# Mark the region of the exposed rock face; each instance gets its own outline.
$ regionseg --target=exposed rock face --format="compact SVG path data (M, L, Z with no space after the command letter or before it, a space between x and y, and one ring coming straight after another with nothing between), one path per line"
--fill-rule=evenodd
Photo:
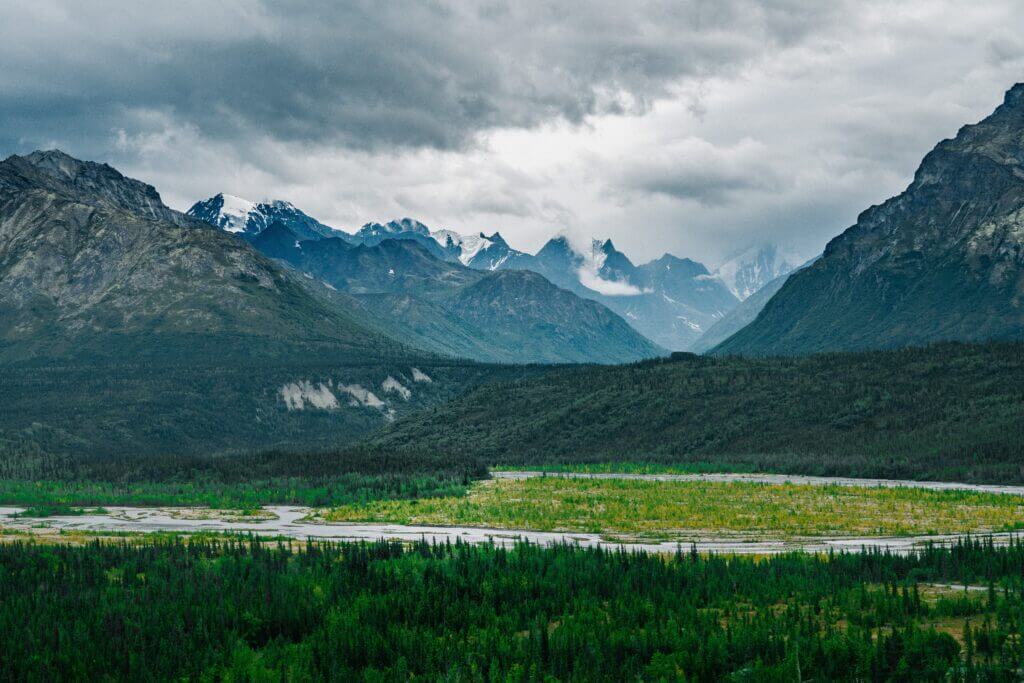
M161 350L151 335L172 334L224 335L225 342L240 342L245 336L322 342L373 348L380 339L337 307L315 299L294 277L238 239L166 207L153 187L125 177L107 165L79 161L59 152L37 152L23 157L13 156L0 163L0 337L9 352L18 356L76 353L87 347L102 355L108 346L103 337L140 335L138 343L155 353Z
M828 350L895 347L947 340L1019 339L1024 336L1024 84L1017 84L1007 93L1003 104L980 123L963 127L954 139L942 141L924 158L910 186L901 194L860 214L857 223L829 243L821 260L792 276L754 322L716 348L716 353L791 354Z

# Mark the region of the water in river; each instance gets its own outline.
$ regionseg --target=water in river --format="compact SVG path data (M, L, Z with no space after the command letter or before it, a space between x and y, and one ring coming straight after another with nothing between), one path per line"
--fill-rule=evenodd
M163 532L221 532L279 536L298 539L367 540L388 539L410 541L489 543L506 546L522 540L542 545L573 543L588 547L600 546L657 552L673 552L681 545L685 550L693 546L703 552L770 554L789 551L826 552L830 550L858 551L865 548L886 548L898 552L905 552L929 543L950 544L961 535L897 537L826 537L779 539L727 533L708 533L666 542L606 538L596 534L569 532L548 532L462 527L416 526L373 523L324 523L311 518L313 509L293 506L266 506L267 519L240 520L195 518L173 508L107 507L107 514L57 516L40 519L11 517L22 508L0 507L0 528L30 531ZM772 475L730 475L724 474L664 475L548 474L585 478L628 478L662 480L740 481L767 483L799 483L815 485L874 486L905 486L943 490L954 489L982 490L988 492L1024 495L1024 487L971 485L940 482L923 482ZM493 475L499 478L522 478L542 475L535 472L500 472ZM994 542L1004 544L1020 533L992 534Z

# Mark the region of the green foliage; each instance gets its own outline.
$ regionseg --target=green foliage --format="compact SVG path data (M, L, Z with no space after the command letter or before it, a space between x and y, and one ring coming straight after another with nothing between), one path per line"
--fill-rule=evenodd
M388 454L399 450L442 452L507 465L627 461L677 464L702 463L737 469L827 475L949 479L967 481L1024 482L1024 343L976 345L947 344L890 351L824 354L797 358L678 357L623 366L560 368L538 377L481 386L454 401L411 415L370 438L372 444Z
M345 451L290 453L281 451L214 457L190 456L139 457L133 456L82 458L70 456L40 456L24 462L0 457L0 471L7 475L0 479L0 503L39 506L125 505L138 506L167 505L199 505L220 508L243 509L278 503L314 506L364 504L372 500L462 495L470 481L487 475L478 461L427 454L404 453L390 457L354 447Z
M536 366L496 366L391 354L384 348L379 356L302 348L279 348L268 340L260 355L248 356L212 339L157 337L151 343L164 345L156 357L148 357L126 342L121 362L93 356L85 349L75 362L38 360L2 366L0 373L0 476L17 476L6 468L30 467L44 457L64 455L85 458L124 456L132 457L235 454L275 448L297 451L336 449L378 429L387 421L380 409L350 405L347 395L336 389L339 406L333 410L288 410L278 391L285 384L303 381L331 386L357 384L378 394L400 416L456 396L479 383L539 373L544 369ZM380 386L390 375L411 389L409 400L384 392ZM413 382L411 368L415 366L434 380L429 382ZM106 339L109 355L117 356L117 339Z
M53 516L72 516L90 514L104 514L108 511L102 508L97 508L90 510L78 507L71 507L63 505L45 504L40 505L32 505L21 512L12 514L11 517L18 517L37 518Z
M762 538L859 535L874 536L987 532L1024 529L1024 496L961 490L938 491L900 487L869 487L693 481L650 481L630 479L571 479L556 477L539 477L518 480L508 479L474 483L467 496L394 501L371 500L338 507L324 514L329 521L364 521L421 525L470 526L551 531L575 531L623 534L672 539L703 532L754 534Z
M31 506L20 516L31 517L77 514L73 505L150 506L201 506L221 509L252 510L271 504L292 504L312 507L338 505L364 505L372 501L424 497L457 497L465 494L466 488L465 479L434 475L421 476L340 474L333 477L313 478L305 477L283 478L226 483L211 479L152 481L125 483L92 480L80 481L42 481L0 480L0 504Z
M573 547L432 545L310 543L299 548L265 541L197 539L95 543L82 547L35 545L19 541L0 546L0 662L7 680L407 680L496 681L581 680L1014 680L1023 660L1019 627L1024 620L1024 546L999 547L971 539L948 549L932 547L903 556L879 552L817 556L792 554L760 559L679 553L666 557ZM979 580L993 589L961 595L958 617L945 613L951 592L928 582L958 583Z

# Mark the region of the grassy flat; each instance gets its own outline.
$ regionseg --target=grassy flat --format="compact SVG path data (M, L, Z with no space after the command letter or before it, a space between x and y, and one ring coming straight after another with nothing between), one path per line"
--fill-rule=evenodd
M1006 531L1024 528L1024 496L962 491L937 491L903 488L871 488L782 484L535 478L523 480L495 480L473 484L467 496L381 501L331 508L322 514L327 521L473 526L546 531L571 531L636 535L665 538L692 532L726 532L773 537L818 536L874 536Z

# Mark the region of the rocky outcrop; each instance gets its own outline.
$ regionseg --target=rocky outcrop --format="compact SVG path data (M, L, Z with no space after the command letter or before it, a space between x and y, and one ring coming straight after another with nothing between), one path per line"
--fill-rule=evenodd
M1017 84L1006 95L1003 104L981 122L963 127L955 138L942 141L924 158L910 186L901 194L860 214L857 223L829 243L820 261L791 276L754 322L714 349L721 354L793 354L829 350L897 347L946 340L974 341L1024 338L1024 84Z

